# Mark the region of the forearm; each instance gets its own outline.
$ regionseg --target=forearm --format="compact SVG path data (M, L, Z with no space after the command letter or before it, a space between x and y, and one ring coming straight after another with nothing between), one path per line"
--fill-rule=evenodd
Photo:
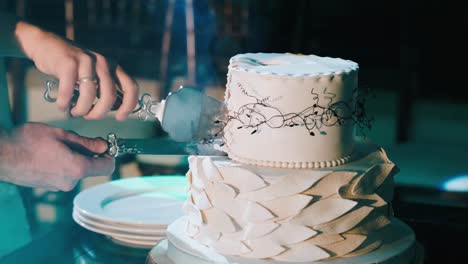
M12 129L9 129L2 126L0 126L0 165L4 159L3 159L8 146L9 146L10 142L10 137Z
M9 135L10 135L11 130L0 126L0 181L9 181L9 173L7 167L7 165L9 162L8 156L11 151L11 147Z
M20 44L17 37L17 32L18 18L15 16L1 12L0 13L0 57L25 57Z

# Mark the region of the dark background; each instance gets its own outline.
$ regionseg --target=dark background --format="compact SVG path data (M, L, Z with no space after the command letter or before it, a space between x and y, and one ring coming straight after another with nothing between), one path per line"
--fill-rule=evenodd
M412 178L402 184L398 180L394 205L395 214L413 227L426 250L426 263L456 263L466 261L466 247L468 204L466 194L442 192L438 186L427 186L430 177L448 178L457 175L465 175L468 170L468 111L467 52L468 10L463 1L423 0L404 1L296 0L194 0L193 7L195 28L196 78L193 84L199 87L216 86L222 89L225 84L228 61L235 54L246 52L288 52L345 58L360 63L360 86L384 95L374 102L374 108L379 110L373 136L379 138L379 134L391 134L391 143L375 140L383 144L387 143L390 156L401 168L400 179ZM170 0L26 0L22 1L0 0L0 9L19 14L27 20L65 37L67 27L73 29L75 41L116 61L133 76L152 79L163 83L161 95L169 92L173 79L187 75L186 29L185 0L174 0L173 22L169 29L165 28ZM165 31L171 33L171 44L168 53L164 55L162 43ZM66 3L73 3L73 21L66 21ZM163 72L160 61L168 55L168 70Z
M320 1L298 0L291 1L279 0L234 0L230 1L196 0L194 4L197 59L197 84L203 85L205 81L223 83L228 58L241 52L291 52L344 58L359 62L361 70L360 79L367 85L382 89L399 90L419 98L436 98L464 104L468 99L468 90L464 83L468 24L467 9L463 1L424 0L402 1L376 1L366 0L354 1L338 0ZM74 1L74 18L75 40L88 47L99 51L115 59L126 69L135 75L159 78L158 60L160 56L164 21L169 1L151 0L129 1L87 1ZM65 1L53 0L25 0L23 10L26 19L58 34L65 35ZM185 30L184 1L176 0L175 5L171 62L177 64L185 59ZM1 0L0 8L13 11L17 9L18 1ZM185 64L173 68L169 75L184 74ZM97 18L94 22L89 22L91 2ZM138 13L132 12L132 2L139 2ZM225 32L225 23L231 25L233 33ZM408 78L417 78L412 88L408 83ZM240 14L248 11L248 19L243 20ZM125 3L124 11L119 11L118 3ZM247 32L241 33L241 26L247 26ZM213 80L212 71L217 72L217 79ZM109 2L109 8L104 8L105 2ZM233 10L226 12L226 5Z

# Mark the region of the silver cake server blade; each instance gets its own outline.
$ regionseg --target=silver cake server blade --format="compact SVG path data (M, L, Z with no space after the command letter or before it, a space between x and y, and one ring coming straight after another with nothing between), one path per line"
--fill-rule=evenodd
M169 139L165 138L135 139L127 139L119 138L114 134L112 133L107 136L108 147L107 154L115 157L124 154L143 154L166 155L187 155L187 144L183 142L179 142Z
M142 138L132 139L119 138L113 132L107 136L107 141L108 145L107 154L116 157L125 154L140 154L163 155L202 155L221 156L226 154L213 148L214 140L211 144L203 143L192 143L180 142L167 138L152 138L146 139Z
M183 142L196 142L213 140L219 138L227 111L225 104L207 95L196 89L188 87L182 87L178 90L169 94L169 96L155 107L162 107L165 109L153 111L161 115L156 117L161 121L162 129L167 132L172 139Z

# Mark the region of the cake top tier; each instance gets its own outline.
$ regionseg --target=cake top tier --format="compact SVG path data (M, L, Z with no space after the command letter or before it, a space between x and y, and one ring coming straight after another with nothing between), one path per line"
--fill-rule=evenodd
M249 53L235 56L230 60L225 97L228 114L227 122L223 130L224 140L223 150L234 160L243 163L270 167L293 168L318 168L336 166L344 163L352 158L354 143L354 125L365 117L365 113L358 108L357 91L358 64L347 60L311 55Z
M306 55L286 53L287 54L273 53L249 53L245 54L240 54L231 58L230 63L230 68L242 71L283 76L292 76L296 77L301 76L310 76L336 74L347 72L358 69L358 64L348 60L344 60L339 58L321 57L314 55Z

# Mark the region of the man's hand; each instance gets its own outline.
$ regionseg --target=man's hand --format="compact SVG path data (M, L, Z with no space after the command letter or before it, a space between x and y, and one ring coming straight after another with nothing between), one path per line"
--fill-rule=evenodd
M107 148L107 143L103 140L83 137L71 132L39 123L28 123L25 125L15 129L9 133L4 133L0 137L0 180L5 181L24 186L44 188L51 190L57 190L68 191L72 189L80 179L88 176L111 175L115 166L114 160L111 156L99 157L92 157L105 152Z
M123 70L119 65L112 65L102 55L79 47L49 32L46 32L35 26L24 22L18 22L15 32L16 36L26 56L33 60L37 68L44 73L52 75L59 79L59 89L56 103L60 110L64 111L68 109L73 95L74 85L81 79L86 81L81 82L79 88L80 94L77 103L71 110L72 116L82 116L87 120L103 119L112 107L116 99L116 84L118 84L123 94L122 103L115 116L117 120L122 121L130 114L137 104L138 96L138 88L136 84ZM97 87L95 82L89 81L96 78L99 86L99 98L93 107L97 92Z

